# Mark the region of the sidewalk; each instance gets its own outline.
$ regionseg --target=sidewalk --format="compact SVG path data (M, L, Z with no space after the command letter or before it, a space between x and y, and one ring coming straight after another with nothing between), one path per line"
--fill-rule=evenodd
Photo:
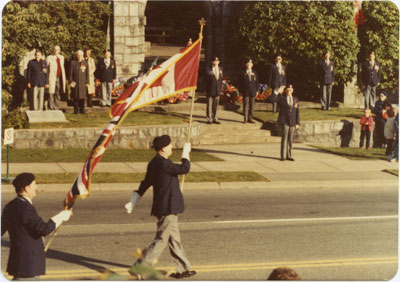
M237 189L260 188L293 188L310 187L321 188L334 187L343 188L356 186L361 187L366 187L388 185L398 186L398 177L381 171L385 169L398 169L398 162L391 163L383 160L350 160L346 158L324 152L315 148L302 144L295 144L292 151L295 161L280 161L280 143L269 143L266 144L203 145L193 147L193 150L199 150L217 156L225 161L215 162L195 162L191 164L191 172L220 171L252 171L260 174L270 180L269 182L223 182L201 183L185 182L184 189ZM23 172L42 173L79 173L84 163L10 163L10 173L15 174ZM96 167L94 173L102 172L138 173L146 171L147 162L127 162L121 163L99 162ZM90 186L92 191L132 191L138 187L138 183L98 184L94 183ZM68 191L73 183L66 184L42 184L38 187L43 191ZM12 184L2 184L2 192L13 191ZM2 163L2 174L6 174L6 164Z

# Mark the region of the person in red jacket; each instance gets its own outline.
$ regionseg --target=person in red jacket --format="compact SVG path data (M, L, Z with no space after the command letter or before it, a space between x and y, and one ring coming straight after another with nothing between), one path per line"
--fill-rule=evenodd
M360 119L361 128L360 145L360 149L362 149L364 145L364 139L366 139L366 149L369 149L370 147L370 138L373 127L373 119L371 115L371 110L366 108L364 116L363 115Z

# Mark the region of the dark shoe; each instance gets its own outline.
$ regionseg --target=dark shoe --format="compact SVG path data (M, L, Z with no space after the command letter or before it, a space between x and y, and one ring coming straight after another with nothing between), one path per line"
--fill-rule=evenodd
M216 124L221 124L219 121L215 120L212 122Z
M207 121L207 124L212 124L212 122L211 121Z
M244 121L243 124L246 124L247 122L248 121Z
M196 271L192 271L194 270L190 271L185 271L181 273L174 273L169 276L176 279L178 279L187 278L192 276L196 274Z
M74 112L74 114L78 114L78 112Z
M295 161L295 159L293 158L287 158L287 160L291 161Z
M251 120L250 120L249 123L253 123L254 125L255 121Z
M285 159L281 158L280 161L285 161Z

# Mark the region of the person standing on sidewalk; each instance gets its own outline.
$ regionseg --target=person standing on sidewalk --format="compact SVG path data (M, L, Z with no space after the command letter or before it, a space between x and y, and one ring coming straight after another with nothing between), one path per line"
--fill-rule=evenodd
M273 102L277 102L280 109L278 119L278 124L280 124L281 132L282 136L281 143L281 161L287 160L294 161L291 151L293 142L294 130L299 128L300 124L299 103L297 98L291 95L294 91L292 85L288 85L284 91L286 95L279 95L275 93L271 98Z
M45 88L49 88L48 72L48 68L46 62L42 58L42 54L40 50L36 50L35 55L35 59L29 61L27 69L27 81L28 79L27 87L32 90L33 109L37 111L42 111L44 104L44 96Z
M253 110L255 102L255 99L258 93L258 77L256 71L252 70L253 64L252 60L249 60L246 64L246 70L244 71L243 80L243 105L244 119L244 123L255 123L253 120Z
M319 65L320 82L321 94L321 102L322 110L330 110L331 96L332 92L332 88L334 84L334 70L335 66L333 61L330 60L330 53L331 52L327 51L324 54L324 60L321 61Z
M116 80L116 62L111 57L111 51L107 48L104 52L104 58L99 60L98 63L95 74L96 78L100 80L101 86L101 93L102 97L100 102L100 106L103 107L107 106L110 107L112 103L112 92L113 84Z
M8 274L14 276L13 280L39 280L39 276L45 274L45 254L42 236L46 236L56 229L63 221L68 221L71 215L71 210L65 210L52 217L47 223L42 220L32 203L33 198L36 196L37 185L33 173L21 173L14 179L12 183L15 188L17 196L5 206L1 218L1 233L2 237L8 230L10 241L10 250L7 267Z
M220 61L218 57L214 57L211 68L207 71L207 76L208 80L207 85L207 107L206 111L207 119L207 124L215 123L216 124L220 124L217 118L217 110L220 96L222 92L222 86L223 74L221 66L219 66Z
M271 64L270 68L269 75L268 85L273 89L273 93L276 95L281 95L283 92L285 88L286 84L286 69L285 65L282 64L282 58L279 54L276 58L276 60L275 64ZM277 102L272 102L273 106L273 112L277 112L278 110L277 106Z
M153 186L153 201L151 215L157 216L157 232L154 240L145 253L143 259L139 259L135 262L135 266L143 263L152 264L158 260L164 250L168 245L178 271L170 276L180 279L193 276L197 273L191 269L191 265L186 255L182 245L178 225L178 214L184 213L184 199L179 184L178 175L188 173L190 169L189 153L191 149L190 143L185 143L182 155L181 164L176 164L167 159L172 153L172 145L170 136L164 135L154 139L153 143L153 147L157 154L148 164L145 178L141 183L138 190L134 191L129 202L125 206L127 212L131 213L136 204L144 194L150 186ZM132 272L131 275L139 275Z
M66 75L64 65L64 56L60 54L60 46L55 46L53 50L53 55L47 56L46 60L49 70L49 106L50 110L59 110L59 104L61 97L61 93L66 93Z
M364 116L363 115L360 119L361 128L360 145L360 149L362 149L364 145L364 139L366 139L366 148L367 150L370 149L370 138L373 127L373 118L371 114L371 110L366 108Z

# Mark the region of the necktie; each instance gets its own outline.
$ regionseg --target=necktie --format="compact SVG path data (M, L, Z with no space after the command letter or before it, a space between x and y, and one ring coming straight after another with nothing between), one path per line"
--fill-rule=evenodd
M218 67L214 67L214 74L217 81L219 77L219 72Z

